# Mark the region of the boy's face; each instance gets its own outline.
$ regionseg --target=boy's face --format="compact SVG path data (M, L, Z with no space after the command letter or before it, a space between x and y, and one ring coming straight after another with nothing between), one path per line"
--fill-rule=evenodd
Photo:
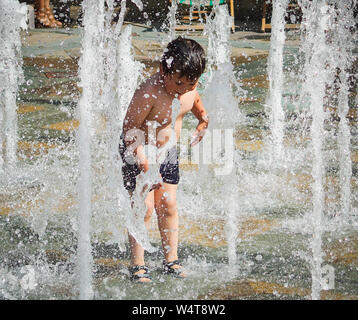
M178 72L174 74L166 74L162 73L165 88L168 94L175 96L178 98L182 95L186 93L195 89L198 83L199 79L197 79L191 80L185 77L186 76L180 77L180 72Z

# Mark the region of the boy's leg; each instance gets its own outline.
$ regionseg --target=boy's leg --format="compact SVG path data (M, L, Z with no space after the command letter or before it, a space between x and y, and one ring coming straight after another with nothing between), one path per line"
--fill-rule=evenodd
M139 244L137 242L133 236L132 236L128 233L129 242L131 251L131 266L141 266L145 265L144 258L144 251L143 247ZM145 200L147 211L144 220L145 225L147 229L149 229L150 221L154 208L154 191L150 191L152 192L149 192ZM144 278L143 278L139 281L143 281L145 282L150 281L150 279ZM135 274L140 274L145 272L144 270L140 270Z
M167 263L178 260L178 236L179 220L176 202L177 184L172 184L164 183L160 189L154 191L154 203L156 211L158 218L158 225L161 237L165 260L166 264ZM179 265L175 265L171 267L174 269L181 267ZM184 272L181 276L185 276Z

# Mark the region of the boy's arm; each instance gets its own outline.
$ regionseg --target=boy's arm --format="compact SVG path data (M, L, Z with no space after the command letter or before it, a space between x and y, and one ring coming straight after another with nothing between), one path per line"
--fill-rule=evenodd
M153 99L152 95L149 91L142 87L137 90L134 94L127 111L126 115L124 119L123 129L124 141L127 147L132 150L137 157L140 166L142 170L147 171L148 169L148 162L145 156L143 146L144 145L145 133L140 129L145 121L153 106Z
M199 121L198 125L197 125L195 133L193 134L193 138L191 144L192 147L201 141L205 133L208 126L209 121L208 116L201 99L199 94L197 92L196 94L193 106L191 110L192 112Z

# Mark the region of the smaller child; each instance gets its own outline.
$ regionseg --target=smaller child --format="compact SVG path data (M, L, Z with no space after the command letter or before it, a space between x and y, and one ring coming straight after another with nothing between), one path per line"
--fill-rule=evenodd
M124 119L120 145L120 153L123 160L122 172L125 186L131 197L136 187L136 178L142 171L147 172L149 168L149 162L144 151L144 146L151 142L154 129L156 148L162 147L169 141L171 134L175 134L176 142L179 138L184 115L191 111L198 120L198 124L194 135L196 138L192 145L200 142L208 125L207 113L196 89L201 75L205 71L206 60L204 50L196 41L179 37L168 44L160 63L160 71L149 78L135 92ZM179 181L179 163L176 146L168 149L166 158L160 166L160 174L163 182L152 186L145 200L147 210L144 220L146 227L149 227L150 219L154 209L156 210L164 254L163 269L164 273L183 278L187 276L178 258L178 233L179 221L176 200L176 194ZM129 239L131 251L131 266L129 270L131 274L131 279L138 282L151 282L149 271L144 262L144 250L134 237L129 234ZM175 97L180 101L180 109L176 118L172 120L172 105ZM135 162L128 160L128 150L132 150L131 155ZM171 125L174 120L174 133ZM141 142L139 136L143 137Z

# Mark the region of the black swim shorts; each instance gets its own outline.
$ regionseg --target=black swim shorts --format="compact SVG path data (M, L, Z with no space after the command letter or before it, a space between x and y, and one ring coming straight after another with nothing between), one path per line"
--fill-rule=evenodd
M163 182L171 184L179 184L179 161L176 146L168 150L166 157L164 161L160 167L160 172ZM133 192L136 187L136 177L142 172L136 163L132 163L126 161L125 153L127 149L122 136L121 137L119 145L119 150L121 157L123 161L122 172L124 186L129 192Z

